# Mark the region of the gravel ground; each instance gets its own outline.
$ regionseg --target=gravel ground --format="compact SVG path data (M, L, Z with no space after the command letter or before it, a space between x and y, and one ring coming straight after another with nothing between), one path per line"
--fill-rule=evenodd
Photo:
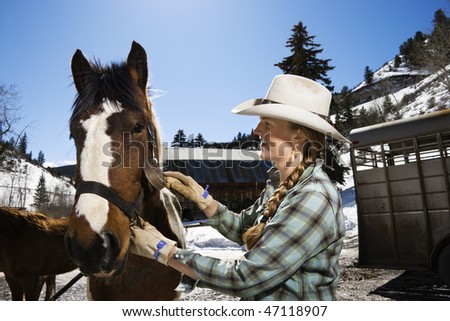
M337 291L337 300L352 301L368 301L391 300L389 297L373 293L376 290L392 280L397 278L405 271L389 270L361 269L355 266L357 262L357 243L358 239L356 235L348 234L345 240L344 248L340 258L341 272L341 279L339 287ZM209 289L197 288L190 293L181 297L181 300L204 301L221 301L238 300L238 298L222 294ZM81 301L86 300L86 293L85 287L86 279L82 278L60 297L59 300L74 301ZM0 273L0 300L11 300L10 292L5 280L3 273ZM68 282L79 272L77 270L57 276L57 291ZM43 292L40 299L43 299Z

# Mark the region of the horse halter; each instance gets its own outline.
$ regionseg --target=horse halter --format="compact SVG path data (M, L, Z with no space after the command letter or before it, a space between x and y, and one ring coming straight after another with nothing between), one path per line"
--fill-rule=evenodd
M94 181L83 181L77 186L76 193L76 197L82 194L94 194L103 198L109 201L118 207L131 221L135 221L138 226L142 227L142 223L139 215L139 211L144 197L144 190L142 187L138 197L135 203L127 201L121 197L118 193L111 188L101 183ZM154 145L155 137L153 128L149 122L147 129L148 133L148 146L151 151L150 163L156 170L160 170L158 166L158 162L155 156L155 150ZM156 186L155 186L157 189L162 189Z
M129 202L123 199L117 192L101 183L93 181L83 181L78 185L76 192L76 198L81 194L88 193L97 195L111 202L119 208L128 216L131 221L136 220L137 223L140 224L139 214L139 210L141 206L144 195L143 189L141 189L140 193L135 203Z

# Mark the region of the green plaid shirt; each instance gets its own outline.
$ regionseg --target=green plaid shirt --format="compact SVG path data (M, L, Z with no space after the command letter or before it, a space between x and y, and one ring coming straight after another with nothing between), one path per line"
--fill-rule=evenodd
M339 278L338 258L342 248L345 226L340 195L322 169L322 160L307 168L296 185L289 191L280 204L274 216L268 221L261 238L252 249L246 252L240 260L226 262L219 259L203 256L188 250L178 250L176 257L195 271L200 280L198 285L206 287L247 300L334 300ZM242 244L242 234L250 227L257 223L261 217L267 200L279 185L279 173L273 167L269 172L269 178L265 189L254 205L238 214L230 211L221 203L213 218L208 220L208 224L215 228L227 238Z

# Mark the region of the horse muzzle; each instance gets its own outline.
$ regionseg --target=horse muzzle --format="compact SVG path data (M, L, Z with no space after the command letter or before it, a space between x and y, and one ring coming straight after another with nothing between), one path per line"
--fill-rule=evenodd
M67 231L65 238L66 247L69 255L83 274L88 275L109 276L119 274L122 270L127 258L127 254L123 258L119 258L121 247L120 241L113 233L107 232L100 234L96 234L95 236L87 246L79 241L81 240L76 235L72 236Z

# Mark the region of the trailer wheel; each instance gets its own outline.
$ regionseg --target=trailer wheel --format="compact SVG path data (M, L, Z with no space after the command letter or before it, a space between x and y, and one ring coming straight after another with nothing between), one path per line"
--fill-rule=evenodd
M450 244L446 246L445 246L441 252L439 256L438 263L438 271L440 275L440 276L445 283L450 286Z

